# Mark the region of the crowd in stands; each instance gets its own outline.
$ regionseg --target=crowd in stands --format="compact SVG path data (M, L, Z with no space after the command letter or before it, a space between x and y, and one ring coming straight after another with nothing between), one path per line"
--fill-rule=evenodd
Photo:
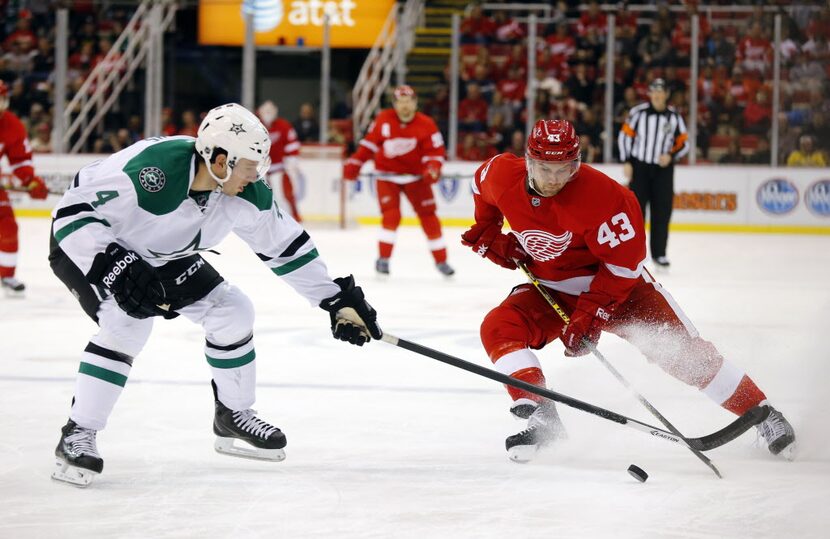
M689 121L689 84L698 85L697 133L697 162L769 164L772 120L773 14L757 2L736 11L709 11L699 14L699 80L691 81L691 16L697 13L696 4L688 2L682 11L672 10L666 2L651 10L631 10L621 3L615 11L613 141L631 106L647 100L647 83L657 77L665 78L671 91L670 104ZM528 29L525 15L520 22L512 10L485 11L479 3L471 3L461 24L461 59L459 117L459 157L473 160L510 150L518 132L524 132L527 116L526 102ZM603 134L607 17L597 1L582 3L555 1L551 15L535 29L535 117L564 118L574 123L583 143L585 161L603 161ZM830 73L830 9L825 3L800 9L782 10L781 71L781 104L779 118L779 164L822 164L827 161L830 102L827 80ZM447 130L449 65L442 83L425 109Z
M694 2L679 11L662 2L653 10L631 10L621 3L615 11L613 141L630 107L646 100L649 80L663 76L671 90L670 104L689 120L689 84L698 85L697 162L769 164L772 116L773 13L758 5L752 10L700 12L698 81L690 81L691 15L698 11ZM461 159L481 160L504 150L522 154L526 112L528 24L511 10L485 11L479 3L472 3L462 23L458 153ZM552 1L551 15L538 25L534 47L536 56L534 113L537 117L564 118L573 122L581 138L585 162L603 161L605 77L607 18L598 2ZM817 7L782 10L781 81L779 124L779 164L825 166L830 148L830 7L816 1ZM0 0L0 76L11 88L10 109L25 120L35 152L52 151L54 87L54 15L49 1ZM70 11L68 99L77 93L93 68L101 63L132 14L124 4L74 0ZM133 84L83 150L99 153L115 152L143 137L142 89ZM205 111L163 109L163 133L194 135ZM421 102L421 110L435 118L446 135L449 109L449 64L433 98ZM304 103L296 115L288 114L303 142L317 142L320 128L313 103ZM331 142L351 142L350 103L338 102L327 128Z

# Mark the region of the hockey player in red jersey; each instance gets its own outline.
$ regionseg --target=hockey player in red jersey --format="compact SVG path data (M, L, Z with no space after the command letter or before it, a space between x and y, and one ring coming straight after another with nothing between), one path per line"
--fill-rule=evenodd
M7 109L9 102L7 85L0 79L0 159L5 155L8 160L12 174L34 199L44 199L49 193L42 179L34 175L31 149L25 127L17 116ZM0 185L0 287L9 295L22 295L26 286L15 277L18 246L18 228L6 190Z
M271 160L271 165L268 171L268 180L272 188L276 188L276 183L280 178L284 197L295 220L301 223L301 218L298 210L293 183L299 180L300 174L297 161L299 156L300 144L296 132L290 122L278 116L278 108L272 101L266 100L257 110L258 115L268 130L271 142L270 156Z
M402 193L408 198L420 221L438 270L446 276L454 275L454 270L447 262L447 253L440 222L436 212L436 203L432 187L440 178L444 155L443 139L434 121L423 113L417 112L417 96L411 87L404 85L394 89L394 108L382 110L375 119L366 136L360 141L358 150L346 160L343 171L344 180L356 180L365 161L373 158L378 175L376 189L382 215L382 226L379 238L379 257L376 263L376 271L384 276L389 273L390 260L396 240L397 230L401 220L400 197Z
M697 388L727 410L739 415L767 400L764 394L740 368L726 360L711 343L703 338L669 293L644 268L646 249L643 219L637 200L631 192L595 168L580 163L579 140L570 122L559 120L539 120L528 139L525 158L502 153L479 167L474 177L475 225L462 235L462 243L493 262L509 269L517 269L516 261L523 261L570 316L571 322L567 326L531 284L517 285L503 302L487 314L481 326L482 342L497 371L536 385L545 386L545 377L535 352L556 339L562 339L568 358L588 354L587 343L596 344L602 331L614 333L637 347L648 359L675 378ZM566 433L553 404L523 390L507 387L513 402L510 410L516 417L528 419L528 429L507 438L506 445L511 460L528 461L538 450ZM792 458L796 441L791 424L774 408L768 418L757 429L772 453ZM506 218L512 230L506 234L501 229Z

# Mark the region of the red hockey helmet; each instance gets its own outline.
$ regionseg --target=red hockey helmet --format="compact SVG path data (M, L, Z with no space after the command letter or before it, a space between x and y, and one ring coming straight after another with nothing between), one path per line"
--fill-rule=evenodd
M566 120L538 120L535 125L527 141L527 156L533 159L541 161L570 161L578 159L580 155L579 139L572 124Z
M536 192L542 196L548 197L556 194L575 176L579 169L581 161L579 143L579 139L572 124L564 120L538 120L527 140L526 155L526 162L529 186Z

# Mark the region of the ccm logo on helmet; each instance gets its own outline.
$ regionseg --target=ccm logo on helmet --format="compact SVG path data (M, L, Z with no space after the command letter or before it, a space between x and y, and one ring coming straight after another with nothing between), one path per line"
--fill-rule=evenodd
M132 263L138 261L138 257L133 253L129 253L122 259L117 261L114 266L106 276L101 280L106 287L111 287L116 277L122 273Z

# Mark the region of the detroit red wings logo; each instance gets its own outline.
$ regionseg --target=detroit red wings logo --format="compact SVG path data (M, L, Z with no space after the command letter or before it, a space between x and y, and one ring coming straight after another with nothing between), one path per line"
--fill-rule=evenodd
M560 235L555 235L545 231L539 230L527 230L519 232L514 230L512 234L516 235L525 251L532 256L534 260L542 262L550 261L561 255L568 247L572 239L572 234L569 230Z
M417 146L417 138L391 138L384 141L383 146L384 155L389 159L405 155L414 150Z

